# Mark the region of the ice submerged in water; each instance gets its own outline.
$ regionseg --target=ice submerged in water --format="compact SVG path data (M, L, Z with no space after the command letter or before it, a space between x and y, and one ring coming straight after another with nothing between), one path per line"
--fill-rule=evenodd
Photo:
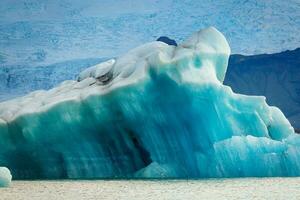
M10 172L9 169L8 169L5 167L0 167L0 187L6 187L10 185L12 177Z
M224 36L214 28L208 28L197 32L177 46L169 45L159 41L145 44L130 51L122 57L104 62L83 71L79 76L77 81L67 81L48 91L37 91L23 97L0 103L0 165L8 166L15 178L29 179L40 178L187 178L265 176L300 176L300 137L296 135L289 122L278 108L267 105L264 97L242 95L233 93L230 87L223 85L230 53L230 48Z

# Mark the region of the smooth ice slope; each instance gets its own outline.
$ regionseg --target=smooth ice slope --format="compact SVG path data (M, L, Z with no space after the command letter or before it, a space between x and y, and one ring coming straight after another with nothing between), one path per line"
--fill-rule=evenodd
M0 165L8 166L15 178L179 178L263 176L300 176L300 137L294 133L294 129L278 108L268 106L263 97L234 94L230 88L222 84L226 71L230 49L224 36L213 27L195 33L176 47L160 42L152 42L131 50L123 56L97 65L83 71L79 76L78 81L66 81L59 86L48 91L37 91L24 97L0 103Z
M12 177L10 172L9 169L8 169L5 167L0 167L0 187L6 187L10 185Z

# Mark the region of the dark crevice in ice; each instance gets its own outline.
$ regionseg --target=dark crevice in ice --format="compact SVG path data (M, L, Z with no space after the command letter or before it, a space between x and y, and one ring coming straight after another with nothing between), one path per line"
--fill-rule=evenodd
M113 80L113 73L114 72L110 71L109 72L103 75L96 78L98 82L99 82L103 85L105 85L109 83Z
M151 163L152 163L152 160L150 154L140 143L137 138L133 137L132 140L132 141L140 156L142 161L143 161L144 165L147 166Z
M133 131L127 131L129 134L129 136L141 159L141 162L142 160L144 166L147 166L152 163L151 155L150 154L141 143L135 135Z

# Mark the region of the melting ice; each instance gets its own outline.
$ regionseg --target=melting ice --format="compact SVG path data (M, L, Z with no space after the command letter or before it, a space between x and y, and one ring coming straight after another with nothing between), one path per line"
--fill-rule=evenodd
M47 91L37 91L23 97L0 103L0 166L8 167L15 178L29 179L40 178L184 178L262 176L300 176L300 137L296 135L289 122L278 108L267 105L264 97L243 95L233 93L230 87L223 85L230 49L225 37L213 27L195 33L178 46L171 46L159 41L146 44L136 48L119 58L110 60L87 69L80 74L77 81L66 81L57 87Z

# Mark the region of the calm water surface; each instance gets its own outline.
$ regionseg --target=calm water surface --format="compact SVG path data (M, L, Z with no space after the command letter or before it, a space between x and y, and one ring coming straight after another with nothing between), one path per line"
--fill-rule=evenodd
M0 200L55 200L59 199L70 200L92 199L103 200L111 200L118 199L130 200L141 199L150 200L165 199L180 200L185 199L189 200L198 199L228 199L232 200L237 199L269 199L274 200L279 199L296 200L300 200L300 178L248 178L244 179L220 179L198 180L191 180L187 181L181 180L170 180L160 181L156 180L148 181L135 181L131 180L127 181L110 181L106 180L84 181L14 181L10 188L0 188Z

